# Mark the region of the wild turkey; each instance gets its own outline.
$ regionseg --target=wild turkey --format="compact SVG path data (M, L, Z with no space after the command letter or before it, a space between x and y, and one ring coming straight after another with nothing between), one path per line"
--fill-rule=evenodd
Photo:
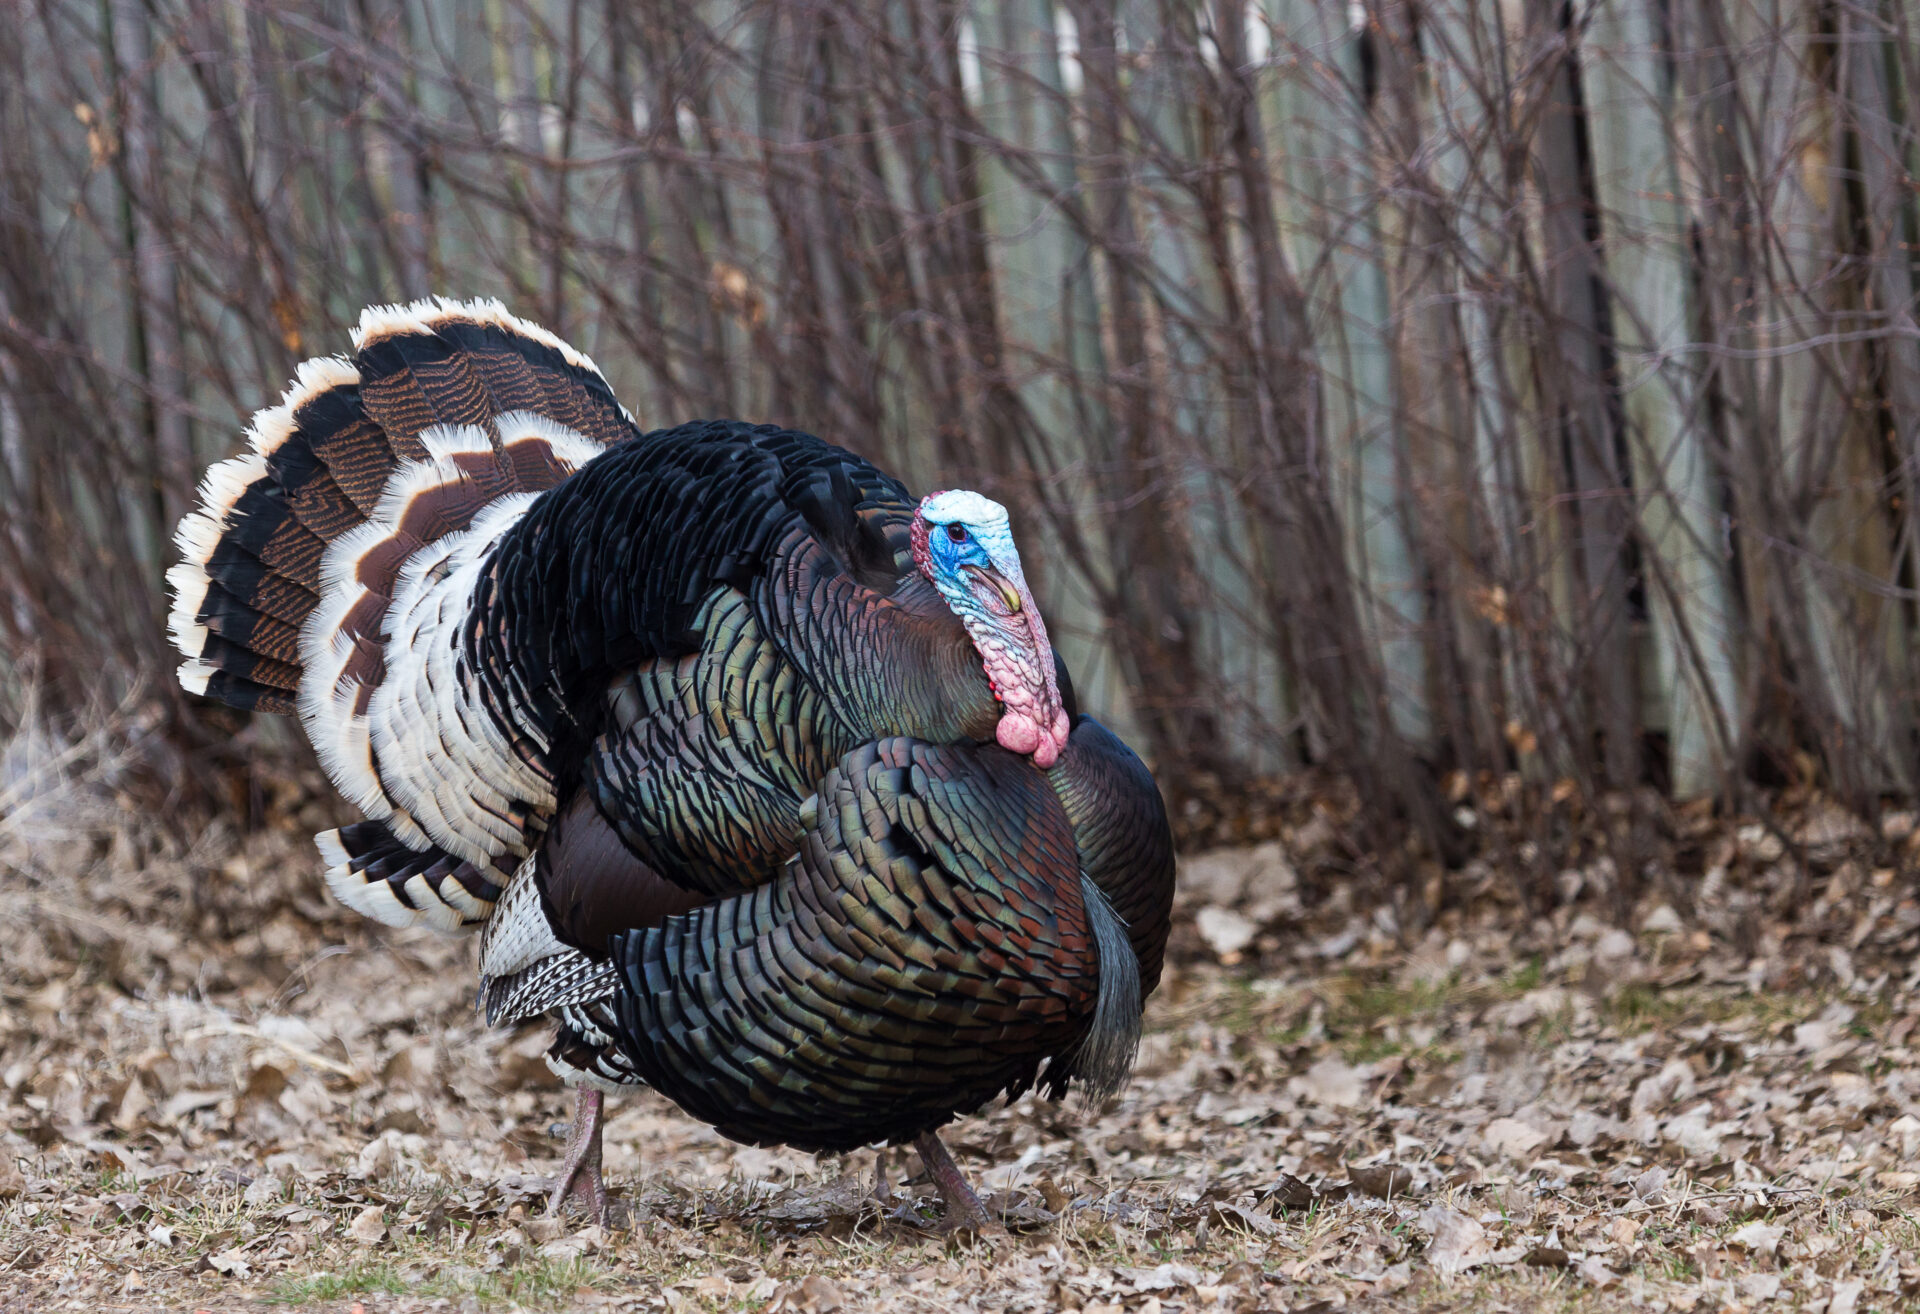
M592 810L579 802L558 820L536 860L537 879L516 882L483 934L481 968L490 1023L556 1013L561 1024L548 1061L583 1093L564 1174L583 1173L581 1195L599 1213L607 1208L597 1172L598 1091L649 1083L734 1139L834 1150L887 1139L913 1140L947 1201L950 1220L980 1227L988 1220L932 1129L1033 1082L1043 1059L1048 1093L1061 1094L1073 1078L1101 1096L1123 1083L1138 1037L1141 1004L1157 984L1166 940L1172 869L1170 837L1152 780L1137 756L1092 717L1079 716L1062 758L1043 775L993 745L936 746L901 737L862 745L833 768L804 807L798 849L783 878L731 898L708 900L662 881L599 827L575 828ZM853 1076L802 1083L799 1103L774 1111L775 1097L809 1065L808 1049L778 1015L795 1012L836 1022L813 1037L852 1045L810 1060L829 1069L888 1067L883 1099L857 1080L854 1101L834 1096ZM999 976L964 970L953 955L999 953ZM825 898L838 898L848 924L820 932L819 909ZM729 963L746 926L757 950ZM796 918L816 934L796 935Z
M1141 1002L1157 980L1171 894L1171 839L1156 789L1136 757L1092 719L1076 716L1000 506L963 490L915 500L869 462L803 433L721 420L643 434L586 357L492 303L430 302L365 312L351 359L307 361L281 404L254 417L250 451L209 469L197 511L181 524L172 627L185 688L247 709L298 713L331 779L369 820L318 836L330 887L345 904L392 926L487 927L481 961L491 1019L557 1012L562 1024L549 1062L582 1093L555 1205L571 1190L604 1215L598 1160L600 1090L644 1079L731 1136L825 1147L914 1139L959 1215L979 1211L933 1132L951 1118L1032 1083L1116 1085L1129 1065ZM928 1079L970 1044L993 1054L958 1085ZM909 1015L869 1007L878 971Z

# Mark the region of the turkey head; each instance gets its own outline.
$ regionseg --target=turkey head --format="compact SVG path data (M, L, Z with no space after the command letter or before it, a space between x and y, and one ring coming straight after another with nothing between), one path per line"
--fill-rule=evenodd
M987 679L1003 710L996 732L997 743L1010 751L1030 755L1040 768L1051 768L1066 745L1071 726L1058 686L1054 655L1044 623L1026 580L1004 506L967 489L934 492L920 502L910 531L915 562L963 624L980 655Z

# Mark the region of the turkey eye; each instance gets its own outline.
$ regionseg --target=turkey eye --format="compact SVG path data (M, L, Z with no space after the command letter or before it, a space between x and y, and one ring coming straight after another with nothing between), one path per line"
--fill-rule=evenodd
M957 542L964 542L967 537L967 529L962 525L955 522L946 526L948 535L951 540Z

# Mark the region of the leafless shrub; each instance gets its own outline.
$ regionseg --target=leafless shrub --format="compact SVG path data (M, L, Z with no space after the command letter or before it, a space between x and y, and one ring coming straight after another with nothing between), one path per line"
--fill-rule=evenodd
M304 355L340 349L360 305L428 294L497 295L593 352L644 422L727 413L797 424L885 459L921 484L971 484L1016 506L1060 640L1087 695L1148 749L1175 799L1314 764L1350 777L1380 828L1382 866L1464 850L1448 799L1504 780L1624 799L1615 838L1626 873L1663 796L1752 806L1756 786L1817 783L1865 812L1915 786L1915 444L1920 438L1911 8L1860 0L1710 0L1679 6L1315 0L917 0L630 4L568 0L296 6L261 0L0 1L0 627L13 683L32 675L56 720L138 688L169 776L223 799L228 723L181 715L162 636L166 535L194 480Z

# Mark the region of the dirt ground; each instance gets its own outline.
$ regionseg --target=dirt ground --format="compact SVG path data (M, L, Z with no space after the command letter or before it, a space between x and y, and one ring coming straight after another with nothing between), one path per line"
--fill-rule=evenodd
M222 1311L276 1307L360 1314L437 1309L1194 1311L1467 1310L1893 1310L1919 1302L1920 977L1907 974L1920 915L1906 876L1835 851L1812 887L1766 888L1780 846L1755 827L1729 838L1692 921L1651 897L1618 929L1568 879L1564 906L1540 916L1485 899L1415 935L1344 898L1307 910L1286 845L1226 851L1186 863L1176 963L1152 1005L1136 1080L1109 1108L1024 1102L959 1123L948 1143L1012 1222L1013 1238L966 1245L935 1233L933 1195L901 1153L886 1164L891 1189L920 1207L894 1219L873 1198L875 1153L824 1158L731 1145L645 1092L612 1105L607 1168L630 1218L611 1232L542 1214L570 1102L540 1062L541 1032L489 1032L473 1010L471 942L384 932L327 905L297 825L238 841L216 828L190 845L130 838L111 801L0 821L0 869L9 921L0 983L0 1310Z

